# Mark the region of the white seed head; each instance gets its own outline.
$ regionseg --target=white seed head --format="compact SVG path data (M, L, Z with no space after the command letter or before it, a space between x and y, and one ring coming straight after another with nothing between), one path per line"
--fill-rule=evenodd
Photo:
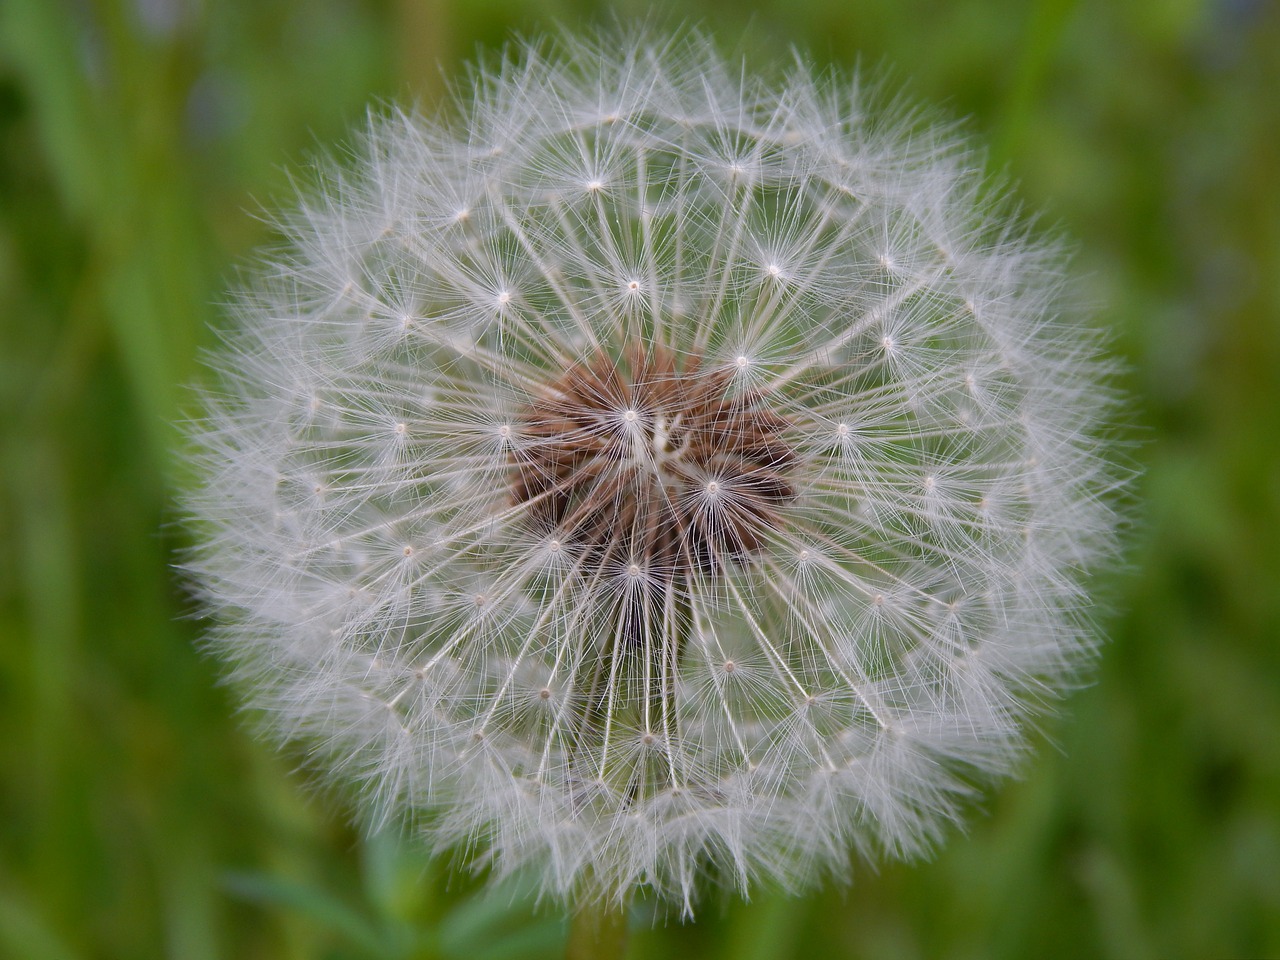
M335 174L286 226L290 247L238 301L239 327L215 361L223 382L193 434L204 483L189 503L200 541L191 564L218 625L211 641L279 737L311 745L321 769L362 786L376 815L412 818L436 850L465 845L500 873L531 869L551 896L625 898L646 887L686 909L707 870L743 888L759 876L800 886L821 873L844 874L849 851L907 857L933 843L980 781L1009 771L1031 701L1065 685L1092 651L1083 574L1113 549L1112 478L1098 434L1110 404L1095 340L1064 300L1060 254L993 208L989 189L953 135L877 117L858 86L816 81L801 68L777 88L753 84L694 35L675 42L574 42L523 50L479 74L463 118L450 125L399 112L370 122L355 170Z

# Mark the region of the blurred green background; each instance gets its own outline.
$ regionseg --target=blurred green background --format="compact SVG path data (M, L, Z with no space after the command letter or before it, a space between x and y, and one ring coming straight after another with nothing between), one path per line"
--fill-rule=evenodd
M175 425L234 267L271 236L259 212L290 200L289 170L360 122L371 100L432 101L467 60L521 30L665 13L649 0L613 9L561 0L524 5L507 0L1 0L0 22L0 956L19 958L451 958L554 956L564 948L563 919L509 891L490 897L472 880L385 835L367 841L350 828L346 799L307 787L299 756L279 755L247 735L215 665L197 652L198 623L170 565L185 541L172 504L182 476ZM856 867L853 885L796 899L762 890L752 903L710 899L694 926L634 916L633 957L1121 958L1280 956L1280 93L1280 7L1264 0L1039 0L766 0L752 14L725 0L679 8L760 66L786 58L793 44L822 64L882 66L917 99L938 104L991 146L990 167L1019 181L1021 197L1080 244L1075 267L1128 365L1136 456L1144 469L1126 569L1098 584L1113 611L1100 617L1111 636L1094 681L1044 723L1023 778L993 794L929 864Z

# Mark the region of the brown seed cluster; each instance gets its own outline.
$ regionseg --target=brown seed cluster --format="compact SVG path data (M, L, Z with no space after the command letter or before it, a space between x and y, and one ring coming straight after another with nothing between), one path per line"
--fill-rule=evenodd
M786 438L789 421L767 408L762 392L737 388L734 369L705 369L699 356L680 361L669 347L636 344L615 358L603 353L574 366L536 393L518 415L519 440L511 457L510 495L514 504L526 506L526 517L535 528L559 540L580 560L584 576L610 576L614 571L643 576L648 583L681 584L699 573L713 573L759 549L779 522L778 509L797 496L792 476L798 457Z

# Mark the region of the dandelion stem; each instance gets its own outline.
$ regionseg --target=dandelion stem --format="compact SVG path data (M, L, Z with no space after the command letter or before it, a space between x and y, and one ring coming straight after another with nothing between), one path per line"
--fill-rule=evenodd
M626 953L628 911L612 901L607 900L585 904L572 914L566 952L566 960L622 960Z

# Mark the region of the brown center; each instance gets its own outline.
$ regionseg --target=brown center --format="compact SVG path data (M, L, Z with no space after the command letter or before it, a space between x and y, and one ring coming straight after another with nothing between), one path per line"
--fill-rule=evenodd
M698 573L717 573L728 560L740 560L761 547L778 520L777 510L797 495L791 476L798 457L785 437L790 422L767 408L761 391L737 388L734 370L704 368L696 355L680 364L673 350L635 344L616 359L602 353L573 367L535 393L517 417L518 442L510 459L510 494L513 504L525 506L529 524L572 550L587 578L627 575L666 585L684 583Z

